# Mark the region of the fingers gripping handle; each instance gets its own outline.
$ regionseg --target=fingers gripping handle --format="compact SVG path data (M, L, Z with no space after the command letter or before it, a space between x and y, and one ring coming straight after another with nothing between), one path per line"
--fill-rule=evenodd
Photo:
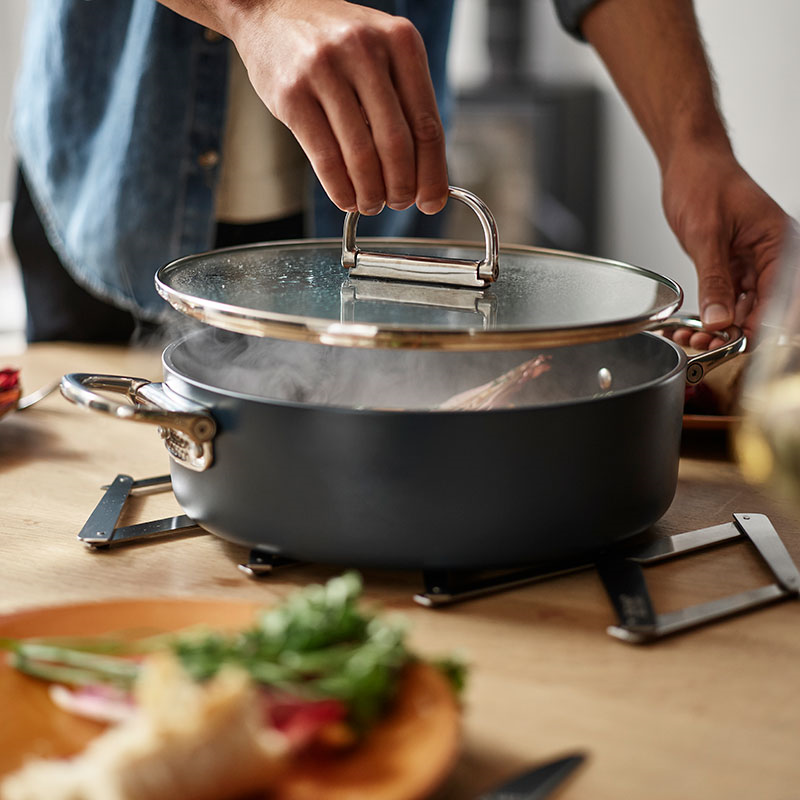
M485 241L485 254L483 260L449 259L362 251L356 244L356 231L359 212L348 212L345 217L342 247L342 264L354 277L366 277L472 287L485 287L498 278L499 242L496 223L490 209L475 195L461 188L449 187L449 196L462 202L474 211L481 223Z

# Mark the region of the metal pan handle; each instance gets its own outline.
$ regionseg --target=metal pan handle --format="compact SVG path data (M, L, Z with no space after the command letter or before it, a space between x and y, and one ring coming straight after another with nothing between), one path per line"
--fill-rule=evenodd
M688 384L693 385L699 383L708 372L745 351L747 344L747 339L740 327L733 325L723 331L710 331L705 328L702 322L698 317L689 315L677 315L660 322L653 326L657 330L687 328L724 339L724 344L711 350L689 357L687 362L686 379Z
M458 187L449 187L449 196L462 202L474 211L482 225L486 247L484 259L477 261L369 252L360 250L356 244L356 231L359 212L349 212L345 215L341 259L343 267L349 270L351 276L475 287L485 287L497 279L499 274L498 259L499 246L496 222L487 205L474 194Z
M216 424L211 414L202 407L171 394L167 396L162 385L140 378L121 376L75 373L62 376L60 387L62 395L68 400L82 408L110 415L122 419L156 425L171 456L178 462L195 471L203 471L209 467L213 459L211 443L216 433ZM96 392L106 391L125 395L130 402L120 402Z

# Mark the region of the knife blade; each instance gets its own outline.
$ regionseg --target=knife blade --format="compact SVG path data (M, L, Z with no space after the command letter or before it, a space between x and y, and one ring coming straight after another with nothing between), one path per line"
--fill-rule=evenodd
M581 753L574 753L528 770L516 776L479 797L478 800L543 800L551 795L574 770L585 760L585 755Z

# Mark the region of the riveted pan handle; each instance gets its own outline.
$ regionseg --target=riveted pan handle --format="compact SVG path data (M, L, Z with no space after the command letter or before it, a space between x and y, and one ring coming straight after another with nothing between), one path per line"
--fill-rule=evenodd
M162 385L140 378L121 376L75 373L62 376L60 390L65 398L82 408L136 422L142 422L158 426L160 433L171 456L180 463L195 471L202 471L211 465L212 457L211 443L216 433L216 424L210 413L202 407L175 395L166 393ZM97 392L104 391L126 395L130 402L120 402Z
M654 325L658 330L687 328L723 339L724 343L720 347L688 357L686 379L688 384L693 385L701 381L706 373L729 360L744 352L747 346L747 339L740 327L733 325L723 331L708 331L698 317L689 315L677 315L669 318Z
M449 196L462 202L474 211L482 225L486 247L484 258L479 261L369 252L360 250L356 244L356 230L359 212L348 212L345 216L342 247L342 265L349 270L350 276L376 278L472 287L485 287L497 279L499 274L498 261L499 246L496 222L487 205L474 194L458 187L449 187Z

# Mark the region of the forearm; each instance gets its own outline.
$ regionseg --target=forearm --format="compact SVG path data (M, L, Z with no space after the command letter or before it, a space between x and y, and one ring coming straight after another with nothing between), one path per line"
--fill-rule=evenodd
M716 102L714 85L690 0L601 0L584 15L581 31L600 55L650 143L661 167L662 200L667 221L697 268L700 313L708 331L716 331L736 322L749 335L756 329L779 253L787 219L785 212L748 175L735 158ZM704 348L712 337L706 332L691 336L691 345ZM682 342L689 341L685 331Z
M698 29L691 0L602 0L583 17L582 32L601 57L651 145L662 169L666 169L675 151L686 145L705 145L730 151L730 144L717 106L713 81Z

